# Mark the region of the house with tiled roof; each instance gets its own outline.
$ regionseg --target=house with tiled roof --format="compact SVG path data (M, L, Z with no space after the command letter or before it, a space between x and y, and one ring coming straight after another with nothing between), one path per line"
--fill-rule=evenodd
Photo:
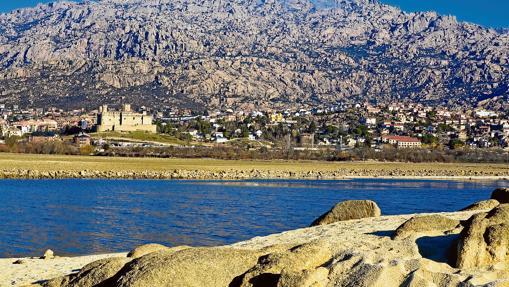
M406 136L386 135L387 136L382 136L382 142L394 145L399 148L417 148L422 146L421 142L418 138Z

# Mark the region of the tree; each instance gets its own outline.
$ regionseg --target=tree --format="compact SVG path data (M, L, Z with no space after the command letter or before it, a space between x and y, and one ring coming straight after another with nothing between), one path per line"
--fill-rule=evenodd
M94 147L90 145L88 145L80 147L80 154L83 155L91 155L94 151Z
M311 121L311 122L308 127L308 132L313 133L315 132L317 128L317 123L316 125L315 121Z
M245 138L249 137L249 128L248 130L247 126L243 125L241 127L241 137Z
M462 141L458 139L453 139L451 140L450 140L449 144L449 148L454 149L456 149L461 148L465 146L465 143Z
M361 136L364 136L364 138L367 134L367 127L364 125L360 125L358 126L353 130L354 134Z
M437 128L437 131L440 132L450 132L455 130L449 125L442 123L440 123Z
M5 139L5 144L10 148L11 148L17 145L19 141L21 138L17 136L10 136Z
M430 134L425 134L424 136L423 134L422 140L421 138L423 144L429 145L433 147L434 147L438 146L439 142L439 139L436 137Z

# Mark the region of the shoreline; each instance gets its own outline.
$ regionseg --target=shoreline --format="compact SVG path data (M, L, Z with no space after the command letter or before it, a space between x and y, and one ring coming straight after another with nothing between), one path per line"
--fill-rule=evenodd
M47 280L68 274L76 273L77 270L90 263L98 260L116 257L125 257L128 253L109 253L105 254L98 254L68 257L55 257L54 259L46 260L33 257L9 258L0 258L0 270L6 273L0 275L0 286L39 286L37 285L30 285L42 281ZM13 264L18 260L23 260L24 264Z
M394 230L404 222L415 216L438 214L460 220L464 220L481 211L467 211L462 212L425 213L419 214L392 215L339 222L327 225L311 227L305 227L260 237L256 237L229 245L216 247L221 248L233 248L243 250L254 250L266 248L270 246L294 246L323 240L334 242L338 241L345 245L339 245L341 250L349 250L353 252L360 252L371 258L374 253L378 253L377 249L372 246L380 246L389 250L381 256L387 256L394 249L398 248L403 242L392 241L385 233L389 230ZM127 253L111 253L96 255L88 255L72 257L58 257L47 260L35 258L0 258L0 270L4 270L0 276L0 286L40 286L36 283L43 281L71 274L75 274L84 266L92 262L103 259L120 257L125 258ZM391 254L391 259L414 260L421 257L413 248L404 248L404 250L414 250L411 254L403 256L399 253ZM25 260L24 264L12 264L19 259ZM404 241L405 245L414 243Z
M70 170L59 170L47 171L19 169L7 170L0 170L0 180L28 180L49 179L62 180L66 179L101 180L178 180L201 181L219 181L223 180L232 181L257 180L340 180L373 179L416 180L446 180L469 181L490 181L509 180L509 174L499 174L493 175L493 173L479 175L478 173L467 174L449 170L432 171L428 171L426 175L419 175L412 171L396 170L366 170L359 172L354 170L342 169L335 171L309 171L301 172L297 171L265 170L260 169L244 170L232 170L226 169L219 171L197 170L142 171L140 172L131 170L119 171L81 170L82 171Z
M180 158L129 158L76 156L15 154L0 154L0 179L150 179L215 180L306 179L310 180L323 179L338 180L363 178L370 179L384 179L481 180L509 180L509 164L444 163L415 163L367 161L349 162L301 161L291 161L275 160L271 161L251 160L184 159Z
M163 174L151 176L141 175L109 176L75 176L64 171L60 174L47 174L24 176L13 176L9 173L2 173L0 170L0 181L3 180L157 180L204 181L202 182L213 181L233 181L268 180L344 180L359 180L357 179L374 180L378 179L385 180L419 180L442 181L509 181L509 175L505 176L478 176L440 175L418 176L411 175L409 176L401 175L403 176L354 176L323 176L317 175L297 177L293 176L263 177L231 177L227 176L209 177L182 177L164 176Z

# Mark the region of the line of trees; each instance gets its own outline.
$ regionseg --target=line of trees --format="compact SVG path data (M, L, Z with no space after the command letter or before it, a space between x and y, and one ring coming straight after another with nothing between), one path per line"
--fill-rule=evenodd
M81 148L74 145L68 142L62 141L33 142L20 141L20 137L10 137L5 139L5 144L0 145L0 152L17 153L40 154L48 154L71 155L86 155L90 154L94 152L94 148L90 146Z
M361 161L370 160L394 162L439 162L450 163L455 162L478 163L509 163L509 153L500 149L458 149L454 150L444 149L399 149L388 147L381 150L376 150L369 148L358 148L346 151L340 151L333 149L303 150L297 150L282 148L277 148L269 149L265 147L248 149L237 146L218 146L214 147L176 147L154 148L112 148L97 155L106 156L141 157L184 158L210 158L230 160L308 160L331 161Z
M208 147L151 147L131 147L133 148L103 146L100 152L96 151L94 147L90 146L78 147L69 142L61 141L52 141L40 143L20 142L15 138L9 138L0 147L0 152L42 154L79 155L114 156L126 157L197 158L210 158L232 160L248 160L252 159L265 160L309 160L332 161L359 161L370 160L395 162L456 162L479 163L509 163L509 153L501 149L473 149L467 148L445 149L420 148L412 149L398 149L391 146L386 146L380 150L365 147L361 147L346 151L341 151L334 149L302 150L295 150L284 144L278 145L274 148L270 148L243 144Z

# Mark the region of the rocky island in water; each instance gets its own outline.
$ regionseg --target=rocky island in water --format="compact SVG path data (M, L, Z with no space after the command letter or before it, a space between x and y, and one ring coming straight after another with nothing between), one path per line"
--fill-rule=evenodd
M210 247L192 247L188 246L168 247L157 244L139 246L127 254L117 254L71 258L57 257L50 250L40 259L0 259L0 285L62 287L115 286L175 286L276 287L389 286L509 286L508 254L509 232L509 188L494 190L490 199L469 206L461 211L451 213L384 216L376 203L368 200L342 201L313 222L311 227L253 239L228 246Z

